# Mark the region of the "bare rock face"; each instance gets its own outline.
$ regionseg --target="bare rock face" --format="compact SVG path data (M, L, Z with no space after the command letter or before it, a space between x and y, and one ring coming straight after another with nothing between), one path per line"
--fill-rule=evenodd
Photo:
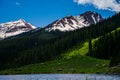
M71 31L84 27L90 26L91 24L95 24L103 20L102 16L99 14L95 12L89 11L86 12L80 15L76 16L71 16L71 15L58 20L57 20L51 24L47 26L45 30L50 32L51 31L59 30L60 31L65 31L63 32L67 31Z
M35 26L31 25L31 24L26 22L25 20L21 19L20 20L11 22L4 23L0 24L0 39L3 39L8 37L13 36L20 34L24 32L27 32L36 28Z

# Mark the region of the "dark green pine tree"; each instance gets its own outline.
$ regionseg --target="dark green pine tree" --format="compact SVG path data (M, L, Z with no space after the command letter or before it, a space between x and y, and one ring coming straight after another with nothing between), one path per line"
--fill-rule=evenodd
M89 43L89 56L93 56L92 53L93 55L92 50L92 41L91 43L92 40L90 38Z

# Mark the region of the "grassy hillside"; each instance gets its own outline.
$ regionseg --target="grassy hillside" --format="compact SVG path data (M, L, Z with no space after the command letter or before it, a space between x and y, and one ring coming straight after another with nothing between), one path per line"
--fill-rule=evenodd
M37 64L33 64L26 66L18 68L5 70L4 71L0 71L0 74L26 74L41 73L105 73L107 72L109 68L108 69L109 64L109 60L102 60L86 56L86 54L87 54L89 50L88 51L89 42L87 41L82 43L81 43L64 53L59 57L56 58L56 60L54 60L42 63ZM92 39L92 44L93 46L95 42L98 42L96 41L100 39L98 38L94 39ZM116 31L112 31L113 34ZM112 72L113 69L109 70ZM116 29L119 30L120 28Z
M114 67L109 68L109 64L110 60L105 60L89 57L85 55L89 52L88 48L89 50L89 42L87 41L85 42L80 43L71 49L70 49L64 53L60 56L59 55L56 59L42 63L34 64L29 65L13 69L11 69L0 71L0 74L27 74L44 73L119 73L120 67L119 69L119 65ZM99 36L98 38L92 39L92 45L94 45L100 38ZM116 33L115 32L115 30L111 31L112 34ZM117 28L118 32L120 29L120 28ZM108 35L110 34L105 34Z
M41 73L105 73L107 71L109 63L109 60L102 60L85 56L88 52L88 42L86 42L81 45L83 46L79 45L77 46L63 54L61 55L63 56L59 57L55 60L50 61L42 63L36 64L34 64L18 68L14 69L10 69L2 71L0 71L0 74L26 74ZM96 40L95 38L93 41Z
M29 74L44 73L105 73L108 67L107 67L109 63L110 62L106 60L102 60L89 57L85 56L75 56L73 57L72 57L68 59L64 59L49 61L44 63L34 64L18 68L14 69L5 70L0 72L0 74Z

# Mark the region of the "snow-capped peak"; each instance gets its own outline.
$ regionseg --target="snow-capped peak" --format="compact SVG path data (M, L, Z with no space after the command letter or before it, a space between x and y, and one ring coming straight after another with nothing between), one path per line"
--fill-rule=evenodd
M21 18L22 19L17 20L20 22L27 22L25 20Z
M35 29L36 27L32 25L29 23L28 23L23 19L18 19L20 20L8 22L0 24L0 38L3 38L1 39L8 37L20 34L24 32L25 32Z
M47 26L45 30L50 32L51 31L59 30L60 31L71 31L84 27L86 27L92 24L95 24L103 20L103 19L100 14L96 13L97 12L88 11L80 15L76 16L69 15L63 18L58 20Z

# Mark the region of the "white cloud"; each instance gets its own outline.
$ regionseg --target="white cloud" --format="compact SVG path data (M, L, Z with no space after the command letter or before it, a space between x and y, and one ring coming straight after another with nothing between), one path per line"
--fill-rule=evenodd
M78 2L76 3L84 5L87 4L91 4L95 6L97 8L103 10L108 10L118 12L120 12L120 3L117 1L120 1L120 0L115 1L117 0L74 0L74 2Z
M16 2L16 5L19 6L21 4L18 2Z

